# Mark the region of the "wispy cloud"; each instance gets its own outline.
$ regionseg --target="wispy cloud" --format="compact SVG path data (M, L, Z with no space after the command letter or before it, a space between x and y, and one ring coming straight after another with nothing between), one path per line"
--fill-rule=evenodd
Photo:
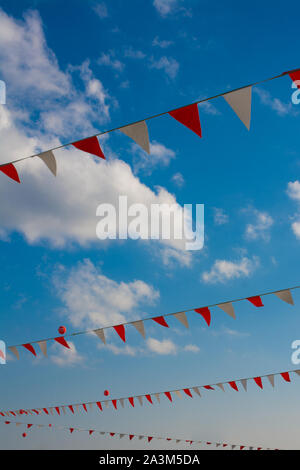
M259 96L261 103L268 107L274 111L280 116L284 116L290 114L298 114L298 110L297 112L295 108L291 102L287 103L282 102L281 100L277 98L273 98L269 92L258 87L255 87L253 91Z
M109 17L107 7L105 3L103 2L101 2L96 4L92 7L96 14L102 19Z
M114 51L110 51L107 53L102 53L100 57L98 58L97 63L100 65L102 65L110 67L115 70L119 72L123 71L125 64L118 59L115 58L115 53Z
M84 357L78 353L75 346L73 342L67 341L71 349L68 349L57 344L54 344L51 349L49 356L51 361L55 364L61 367L72 367L78 365L84 361Z
M174 42L170 40L162 40L157 36L156 36L153 41L152 44L154 46L159 47L163 49L167 48L173 44L174 44Z
M172 176L172 181L177 187L181 188L185 183L185 181L183 176L179 171Z
M254 255L251 259L245 256L238 260L234 261L224 260L216 260L213 265L209 271L205 271L202 275L202 280L207 283L224 283L229 281L233 279L248 277L258 268L259 264L259 258Z
M169 78L174 79L177 75L179 68L179 64L174 58L170 57L162 56L160 59L156 60L152 58L150 61L150 63L149 67L152 68L159 70L163 70L164 72Z
M224 209L220 208L214 208L214 224L217 225L223 225L228 223L229 219L228 215L225 213Z
M274 222L273 218L266 212L260 211L254 208L249 208L244 211L255 220L251 223L247 224L245 230L245 238L249 240L255 240L259 239L267 241L271 240L270 239L270 228L273 226Z

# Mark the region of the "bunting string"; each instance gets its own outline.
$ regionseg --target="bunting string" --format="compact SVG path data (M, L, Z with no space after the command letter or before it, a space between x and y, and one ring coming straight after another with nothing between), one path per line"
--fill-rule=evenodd
M77 411L82 410L86 413L94 407L99 411L102 412L104 408L112 408L117 411L121 405L123 409L126 402L134 409L138 400L140 407L145 403L152 405L156 403L160 404L161 398L166 397L168 401L173 403L175 395L178 398L186 397L193 398L197 396L201 398L203 390L212 391L218 389L225 393L225 387L240 392L239 385L247 392L248 383L252 381L262 390L265 388L262 379L267 379L271 386L275 388L275 377L281 378L283 382L291 383L291 373L300 376L300 369L282 372L278 372L244 378L242 378L214 383L156 392L151 392L140 395L134 395L120 398L97 401L85 402L60 405L54 405L31 409L22 409L6 411L0 411L0 416L5 417L28 415L33 415L54 414L60 416L68 411L73 414Z
M37 157L41 158L52 173L56 177L56 161L53 152L71 145L82 151L86 152L101 158L105 159L105 156L99 144L98 137L118 130L133 140L145 151L150 155L150 144L147 125L145 122L168 114L182 124L194 132L200 137L202 137L202 133L199 115L198 104L222 97L223 97L244 124L248 130L250 129L251 111L251 103L252 87L288 75L297 85L300 80L300 69L294 69L269 78L254 82L250 84L214 95L177 108L152 115L140 120L124 125L110 129L82 139L78 141L70 142L56 146L48 150L28 156L15 159L5 163L0 164L0 171L15 181L20 183L20 179L17 171L14 165L19 162Z
M65 338L72 338L76 336L93 333L96 334L101 341L106 345L106 340L105 331L109 329L114 330L122 341L126 343L126 335L125 326L132 325L141 335L145 339L146 335L144 322L149 321L153 321L163 327L170 328L165 318L170 316L174 317L187 328L189 328L188 320L186 313L195 312L203 318L208 327L211 325L211 308L217 307L234 319L236 318L235 312L233 304L241 301L246 300L256 307L263 307L262 297L270 295L274 295L289 305L294 305L294 302L291 291L300 288L300 286L295 286L275 291L267 292L252 296L227 301L190 309L186 309L182 311L153 316L116 325L105 326L97 329L75 332L65 336L47 338L19 344L8 346L8 348L18 360L20 358L19 349L24 348L36 357L37 355L33 345L38 344L44 356L47 356L47 343L51 341L58 343L66 348L71 349Z
M1 420L2 423L16 425L15 427L24 426L26 430L33 428L42 428L50 430L54 429L67 431L72 435L74 431L88 433L89 436L99 435L106 438L127 438L131 441L135 438L139 440L144 440L150 444L153 440L162 440L171 441L177 444L179 443L193 445L203 445L219 447L228 450L278 450L280 449L275 449L251 446L247 445L236 444L221 442L216 442L204 440L194 440L182 438L178 438L154 435L150 435L127 433L121 433L113 431L103 431L91 428L87 429L75 426L71 427L66 425L40 424L35 424L26 422L4 421ZM27 433L23 433L23 437L27 437Z

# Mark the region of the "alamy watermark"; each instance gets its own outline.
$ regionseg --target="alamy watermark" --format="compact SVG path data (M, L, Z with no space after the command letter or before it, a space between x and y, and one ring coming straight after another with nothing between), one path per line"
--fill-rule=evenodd
M2 365L6 364L6 349L5 342L1 340L0 341L0 365Z
M291 99L293 104L298 105L300 102L300 80L295 80L297 81L293 81L291 87L295 89L296 89L292 94L292 95Z
M6 104L6 85L4 81L0 80L0 104Z
M204 242L204 204L195 204L195 209L193 212L193 204L186 204L182 207L177 204L166 204L168 203L146 205L141 203L136 203L129 205L127 195L123 195L118 197L118 202L117 206L109 203L103 203L98 206L96 211L96 215L101 218L96 227L96 235L100 240L111 239L123 239L162 240L183 241L185 250L199 250L203 248Z

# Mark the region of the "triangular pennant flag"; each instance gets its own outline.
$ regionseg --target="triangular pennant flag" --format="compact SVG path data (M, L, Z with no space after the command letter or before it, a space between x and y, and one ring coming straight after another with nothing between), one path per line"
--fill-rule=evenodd
M142 121L131 125L120 128L119 130L127 136L131 138L133 140L144 150L149 154L150 154L150 147L148 130L147 125L145 121Z
M128 399L132 407L134 407L134 397L129 397Z
M8 349L13 353L15 357L19 360L19 353L18 349L14 346L8 346Z
M298 70L296 70L288 73L288 74L292 80L294 82L299 82L299 83L297 83L297 87L300 88L300 74L300 69Z
M246 447L242 445L241 445L240 448L240 450L242 450Z
M62 410L64 415L66 414L65 406L62 406Z
M15 167L12 163L11 163L4 165L0 166L0 171L4 173L4 174L12 179L17 182L20 183L20 181L19 176Z
M113 398L112 403L115 409L117 409L117 401L118 400L114 399Z
M143 337L145 340L145 330L143 321L134 321L136 322L131 322L131 323L136 329Z
M211 315L210 311L208 307L204 307L200 308L194 309L196 313L198 313L202 315L202 316L206 322L208 326L210 326L211 320Z
M300 376L300 369L298 370L294 370L295 373L299 376Z
M240 381L245 391L247 391L247 379L241 379Z
M93 435L91 434L95 431L93 430L89 430L89 435Z
M143 396L139 396L137 397L139 402L141 406L143 406L142 397Z
M44 413L48 415L49 413L47 409L48 408L43 408L43 411L46 412Z
M69 349L71 349L70 347L63 336L62 337L58 337L54 338L54 340L63 346Z
M149 444L153 438L152 436L148 436L147 438L148 442Z
M113 327L119 336L122 340L124 342L126 342L125 333L125 328L123 324L115 326L113 326Z
M101 339L104 344L106 344L106 341L104 331L103 329L96 329L98 330L94 330L94 333Z
M103 153L99 144L98 138L95 136L96 137L91 137L86 139L75 142L71 145L75 146L78 149L105 159L105 157Z
M285 289L287 290L282 290L274 293L278 298L291 305L294 305L294 303L292 295L289 289Z
M52 151L47 151L38 155L42 160L55 177L57 173L57 167L56 160Z
M189 328L187 317L185 312L178 312L180 313L175 313L172 315L180 321L180 323L181 323L187 328Z
M103 410L101 402L96 402L96 404L98 407L100 411L104 411Z
M35 356L36 356L36 353L32 345L28 343L27 344L23 344L23 348L24 347L29 351Z
M258 307L262 307L264 306L263 304L260 296L253 296L246 299L249 300L254 306Z
M183 389L184 393L190 397L193 398L192 394L190 390L191 389L185 388L187 389Z
M225 392L224 388L223 383L220 383L216 384L223 392Z
M120 398L122 399L119 399L120 403L123 409L124 407L124 399Z
M209 390L214 390L214 388L210 385L206 385L202 387L206 389Z
M166 392L164 392L164 393L168 399L172 402L172 397L170 392L168 391Z
M137 437L139 438L137 439L141 440L145 437L142 435L141 435Z
M73 414L74 414L74 410L72 405L70 405L68 406L70 410L72 413Z
M111 432L109 433L112 438L115 434L114 432L113 432Z
M270 374L272 375L268 375L267 377L269 381L273 388L274 388L274 375Z
M223 311L234 319L236 318L233 306L231 302L225 302L227 303L222 303L217 305L219 308L223 310Z
M145 396L149 403L150 402L152 405L153 403L153 402L151 397L152 396L148 394L146 395Z
M197 103L190 105L174 110L169 113L172 117L187 127L194 132L200 137L202 137L202 134L200 121L198 108Z
M108 401L104 401L106 408L110 407L109 406L110 400L106 400Z
M34 425L29 423L27 425L27 429L31 429L29 428L33 426Z
M73 433L74 429L75 428L69 428L71 435Z
M174 393L180 398L182 398L182 396L179 390L175 390Z
M159 317L155 317L151 319L154 320L154 321L162 326L166 327L170 327L169 326L166 322L163 316L157 316Z
M200 392L199 387L194 387L192 388L195 393L199 396L201 397L201 393Z
M119 435L120 440L121 439L126 435L122 433L120 434Z
M223 97L231 107L240 119L244 124L248 130L250 129L251 113L251 107L252 87L250 86L245 88L224 94Z
M89 408L92 412L93 408L93 403L89 403Z
M235 449L236 445L231 445L231 448L232 450Z
M44 356L47 357L47 342L45 341L38 341L38 344Z
M263 389L262 381L261 377L255 377L253 378L256 384L262 389Z
M60 408L59 407L55 407L55 409L58 414L59 416L60 414Z
M238 389L237 385L235 381L231 381L227 383L231 386L230 387L236 391L238 391Z
M286 382L290 382L291 381L290 379L289 372L284 372L280 373L280 374Z
M134 437L134 435L129 435L129 440L132 440Z
M156 393L154 394L158 402L159 404L160 402L160 394L158 393Z

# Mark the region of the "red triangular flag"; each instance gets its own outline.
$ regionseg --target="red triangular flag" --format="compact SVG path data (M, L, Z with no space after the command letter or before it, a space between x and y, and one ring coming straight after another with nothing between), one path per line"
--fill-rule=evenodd
M146 399L152 404L153 404L152 400L151 395L145 395Z
M210 385L206 385L202 387L206 388L204 389L210 390L214 390L214 388Z
M132 406L133 408L134 406L134 398L133 397L129 397L128 399L130 403Z
M170 392L168 391L166 392L164 392L168 399L172 402L172 397Z
M125 333L125 329L124 325L116 325L118 326L113 326L113 327L119 336L122 340L124 342L126 342Z
M172 117L187 127L194 132L200 137L202 137L202 134L200 121L198 108L197 104L193 104L188 106L183 107L170 112L169 113Z
M135 435L129 435L129 439L132 440L134 436Z
M86 404L83 403L82 405L85 411L87 412L87 409Z
M148 436L148 442L150 443L153 438L154 437Z
M101 402L96 402L97 405L100 410L100 411L104 411L103 410Z
M113 398L112 403L115 409L117 409L117 401L118 400L114 399Z
M286 382L290 382L290 380L291 382L290 377L288 372L284 372L280 374Z
M60 415L60 411L59 407L55 407L56 412L57 410L58 415Z
M170 327L169 326L166 322L163 316L160 316L152 318L153 320L162 326L166 327Z
M206 322L208 326L210 326L211 320L211 315L210 311L208 307L205 307L201 308L195 309L195 312L201 314Z
M113 436L116 434L114 432L110 432L110 436L114 437Z
M182 390L190 397L193 398L192 394L191 393L190 389L187 388L185 389Z
M254 306L258 307L262 307L264 306L263 304L260 296L252 296L254 297L250 297L246 299L249 300Z
M74 146L78 149L105 159L105 157L99 144L98 139L97 137L91 137L86 139L78 141L72 144Z
M229 444L224 443L223 446L224 447L225 447Z
M254 377L254 380L257 385L262 389L263 389L262 381L261 377Z
M20 181L19 176L15 167L12 163L9 163L9 164L1 166L0 167L0 171L1 171L6 175L15 181L19 183L20 183Z
M245 446L240 446L240 450L244 449Z
M70 430L71 435L72 434L74 430L74 428L69 428Z
M238 391L238 388L235 381L232 381L228 382L231 387L232 388L236 391Z
M300 69L292 72L289 72L288 74L292 80L294 82L299 81L299 83L297 85L298 88L300 88Z
M95 431L93 430L89 430L89 435L93 435L91 434Z
M27 424L27 429L31 429L29 428L33 426L33 425L34 424Z
M55 338L54 339L54 340L63 346L69 349L71 349L67 342L66 341L64 337L57 337Z
M74 414L74 410L72 405L70 405L68 406L72 413Z
M23 346L35 356L36 356L36 353L32 345L28 343L27 344L23 344Z
M49 413L47 409L48 408L43 408L43 411L46 412L44 413L48 415Z

